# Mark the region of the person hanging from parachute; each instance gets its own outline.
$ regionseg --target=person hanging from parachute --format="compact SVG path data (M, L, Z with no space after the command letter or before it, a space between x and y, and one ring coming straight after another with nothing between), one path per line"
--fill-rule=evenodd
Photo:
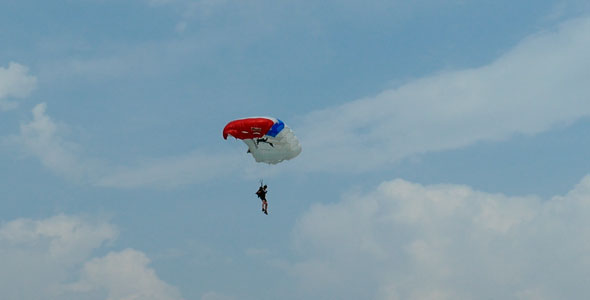
M258 147L259 143L263 142L268 144L272 147L274 147L273 143L272 142L268 142L268 138L260 138L256 139L256 144Z
M268 215L268 203L266 199L267 189L267 185L262 185L262 182L261 185L256 193L257 196L261 199L262 203L262 210L264 213L264 214Z
M301 153L302 149L297 138L289 127L282 121L278 119L270 117L253 117L231 121L223 128L223 137L225 140L229 136L242 140L248 147L247 153L251 154L254 158L256 162L268 163L273 165L296 157ZM262 209L265 214L268 214L267 208L268 204L266 199L267 185L263 186L261 181L261 185L256 194L262 201Z

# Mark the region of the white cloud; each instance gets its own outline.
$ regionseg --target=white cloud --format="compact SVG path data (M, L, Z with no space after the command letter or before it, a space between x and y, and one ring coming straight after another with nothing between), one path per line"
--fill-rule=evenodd
M106 299L119 300L129 300L133 299L152 300L167 300L182 299L180 293L173 287L160 280L156 275L154 270L148 267L150 260L141 252L131 249L127 249L120 252L113 252L101 258L95 258L85 264L82 271L81 280L69 286L69 290L86 293L97 291L106 291L107 295Z
M113 225L101 220L91 221L80 217L59 215L43 220L19 219L5 223L0 226L0 290L0 299L61 299L60 285L67 280L78 265L91 255L92 251L113 240L117 237L118 231Z
M182 298L175 288L160 280L153 269L149 268L149 259L140 251L129 249L118 252L112 252L102 258L92 258L93 253L118 237L118 229L113 225L103 220L86 218L77 216L58 215L44 220L19 219L4 223L0 227L0 298L13 300L46 299L98 299L117 300L140 299L176 300Z
M294 242L303 259L289 268L310 293L341 299L470 299L579 299L590 293L590 289L586 283L590 273L590 205L590 176L586 176L569 194L545 200L534 196L520 197L492 194L476 191L466 186L450 185L437 185L425 186L400 180L383 183L376 191L365 195L352 195L338 203L315 206L299 220L294 232Z
M0 111L3 110L13 109L17 106L17 102L5 100L10 97L17 98L23 98L29 95L36 86L36 79L34 76L28 75L28 68L17 63L11 62L7 68L0 67Z
M117 237L117 231L115 227L105 222L98 222L92 223L81 218L72 216L58 215L45 220L37 221L29 219L18 219L2 225L0 228L0 240L8 244L15 246L23 246L27 247L33 244L43 242L47 248L46 254L50 257L62 260L65 259L77 261L82 257L86 257L93 249L97 248L107 241L112 240Z
M544 31L528 37L507 53L488 65L471 69L444 72L409 82L395 89L387 90L375 96L357 100L343 105L313 112L304 117L302 126L296 127L305 149L301 156L306 168L325 170L361 170L372 169L417 154L459 148L481 141L500 140L519 134L535 134L561 124L567 124L590 114L590 50L590 37L587 33L590 29L590 16L566 22L553 31Z

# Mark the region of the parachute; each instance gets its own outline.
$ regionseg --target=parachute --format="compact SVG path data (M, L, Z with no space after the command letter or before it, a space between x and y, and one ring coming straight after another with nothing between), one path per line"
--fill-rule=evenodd
M280 120L275 118L267 117L254 117L250 118L240 119L229 122L223 129L223 137L225 140L229 136L242 140L248 147L248 153L251 153L256 162L262 162L270 164L276 164L285 160L289 160L299 155L302 149L297 138L291 129Z

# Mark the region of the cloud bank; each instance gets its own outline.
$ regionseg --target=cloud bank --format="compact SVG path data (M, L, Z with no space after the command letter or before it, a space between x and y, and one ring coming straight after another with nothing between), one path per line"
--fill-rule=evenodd
M116 239L119 229L105 221L74 216L58 215L44 220L19 219L4 223L0 227L0 299L90 299L104 299L121 300L125 299L172 300L182 299L177 290L159 279L149 266L149 259L141 252L131 249L110 253L103 257L91 258L93 252Z
M303 259L291 266L290 270L308 293L327 299L395 299L579 299L590 293L587 280L590 276L590 221L587 217L590 213L590 176L586 176L575 188L565 195L544 199L532 196L518 197L480 192L461 185L433 185L425 186L398 179L383 183L377 190L366 195L350 196L338 203L316 205L299 220L293 234L296 247Z
M590 37L587 33L590 29L590 16L569 21L550 31L542 31L525 39L508 52L490 64L477 68L443 72L407 83L397 88L384 91L375 96L357 100L342 105L313 112L303 117L302 126L295 129L301 137L305 150L302 155L306 169L331 170L368 170L418 154L459 148L482 141L502 140L517 134L536 134L557 125L570 123L582 117L590 115Z
M36 86L36 77L28 74L28 68L17 63L11 62L7 68L0 67L0 111L17 108L17 102L9 100L11 98L23 98L29 95Z

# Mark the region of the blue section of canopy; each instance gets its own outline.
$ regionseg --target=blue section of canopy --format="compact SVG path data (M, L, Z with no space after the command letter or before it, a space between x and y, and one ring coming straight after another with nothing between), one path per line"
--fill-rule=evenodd
M282 131L285 126L285 125L281 120L277 119L277 121L270 129L266 134L267 135L272 137L276 137L276 135Z

